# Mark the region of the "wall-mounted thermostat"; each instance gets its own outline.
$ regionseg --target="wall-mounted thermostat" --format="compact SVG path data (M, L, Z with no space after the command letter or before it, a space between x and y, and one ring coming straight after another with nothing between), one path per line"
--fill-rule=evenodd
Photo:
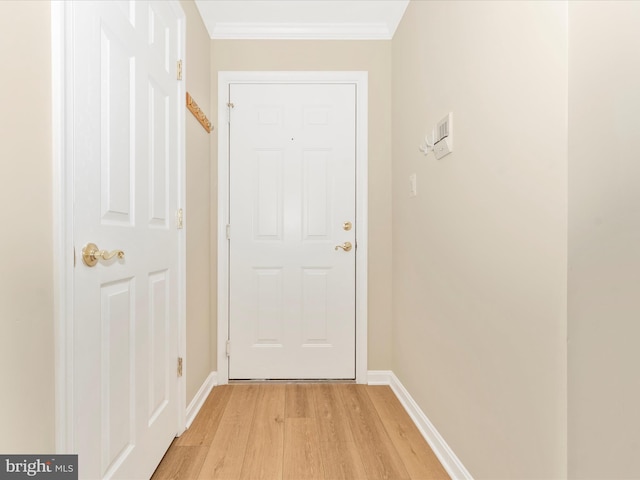
M432 141L429 141L428 135L425 137L424 142L418 149L426 155L431 151L433 151L436 159L440 159L453 151L452 119L452 115L451 111L448 115L438 122L436 126L432 131Z
M453 151L452 121L452 113L450 113L445 117L439 121L436 127L433 150L436 159L440 159Z

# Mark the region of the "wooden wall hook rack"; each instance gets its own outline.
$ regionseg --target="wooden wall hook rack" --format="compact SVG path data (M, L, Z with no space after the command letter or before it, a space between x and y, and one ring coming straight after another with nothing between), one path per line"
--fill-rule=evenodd
M186 94L186 101L187 107L201 124L206 131L210 133L213 128L212 124L204 113L188 92Z

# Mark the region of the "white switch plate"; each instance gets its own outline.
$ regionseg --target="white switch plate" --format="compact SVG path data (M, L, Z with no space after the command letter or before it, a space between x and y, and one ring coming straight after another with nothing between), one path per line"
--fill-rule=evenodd
M415 173L413 173L409 175L409 182L410 188L409 197L413 197L417 196L417 178Z

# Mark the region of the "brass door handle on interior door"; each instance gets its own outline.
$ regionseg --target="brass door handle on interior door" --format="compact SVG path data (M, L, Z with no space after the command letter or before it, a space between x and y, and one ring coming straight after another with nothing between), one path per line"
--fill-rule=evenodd
M104 250L100 250L96 245L92 243L88 243L82 250L82 257L83 261L87 266L92 267L96 265L99 259L106 261L111 259L117 256L119 259L123 259L125 257L125 253L121 250L115 250L111 252Z
M352 245L350 242L346 242L342 245L339 245L335 247L335 250L342 249L346 252L347 252L351 251L352 247Z

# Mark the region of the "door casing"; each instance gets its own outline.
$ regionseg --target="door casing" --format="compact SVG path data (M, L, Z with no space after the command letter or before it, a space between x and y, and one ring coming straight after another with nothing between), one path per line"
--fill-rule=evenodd
M218 240L217 263L217 294L218 298L217 319L217 376L218 384L228 384L229 376L227 350L227 340L229 336L229 243L227 237L227 226L229 222L229 112L228 102L229 85L235 83L347 83L356 85L356 246L356 383L367 383L367 305L368 213L368 73L361 71L223 71L218 74L218 202L217 222Z
M55 453L73 453L74 438L73 371L74 366L73 349L74 302L73 296L74 264L80 261L79 252L74 250L73 170L74 160L71 147L73 138L73 80L71 60L72 56L71 47L72 10L69 1L51 2L52 80L52 193L53 234L54 282L55 382ZM184 229L178 240L178 319L178 355L183 358L183 376L177 379L177 418L176 431L179 436L184 431L186 423L186 370L188 366L186 356L186 237ZM186 205L185 122L184 108L178 108L178 148L179 156L178 201L183 209ZM179 56L183 61L183 76L180 85L179 98L185 98L186 84L185 52L186 36L186 17L178 0L167 0L177 17L181 33L178 48Z

